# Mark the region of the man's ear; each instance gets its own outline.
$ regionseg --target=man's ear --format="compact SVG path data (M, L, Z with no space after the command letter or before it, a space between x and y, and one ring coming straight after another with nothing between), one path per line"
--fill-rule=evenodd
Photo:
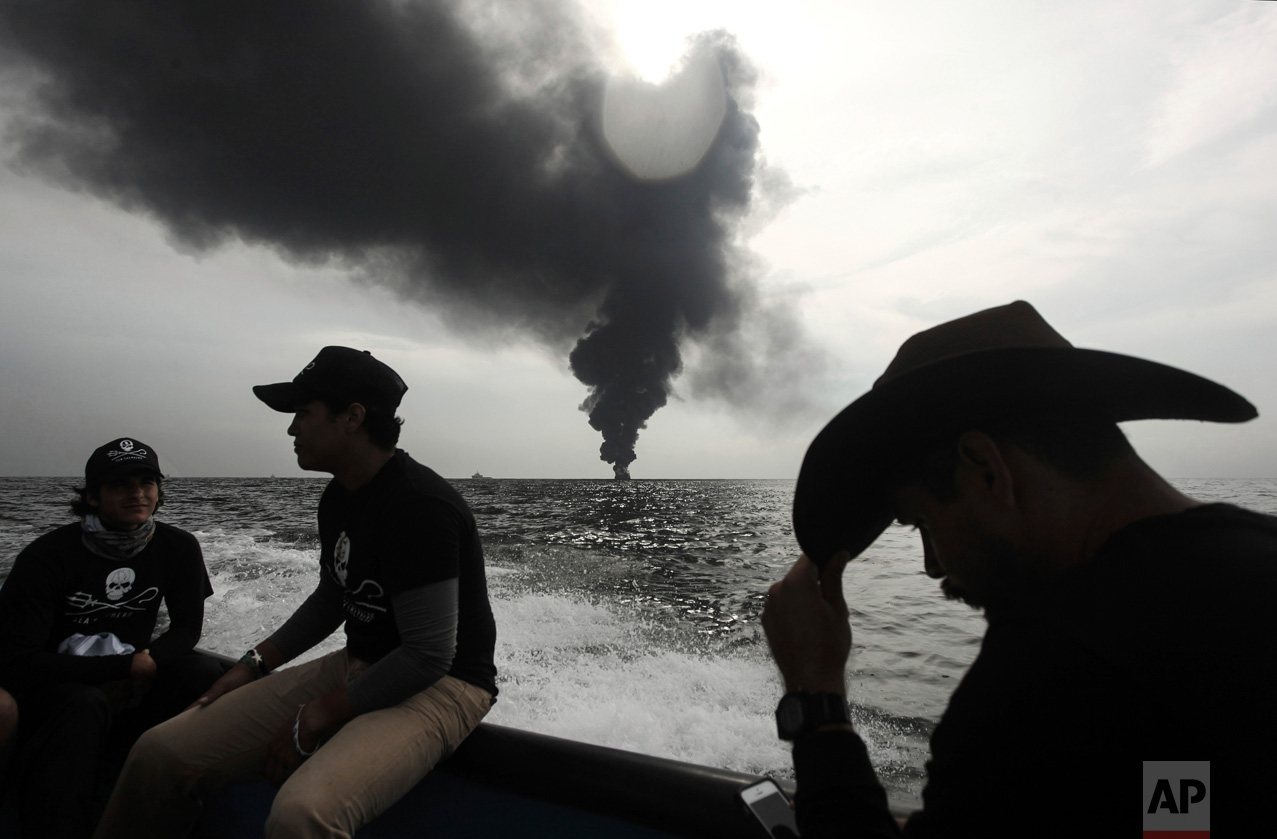
M1001 506L1014 507L1016 502L1015 477L1009 465L1002 446L986 433L971 431L961 435L957 444L958 463L957 470L957 479L960 488L975 498L983 498Z
M348 417L346 427L347 433L352 433L358 430L362 426L366 416L366 408L360 403L355 402L350 404L346 409L346 413Z

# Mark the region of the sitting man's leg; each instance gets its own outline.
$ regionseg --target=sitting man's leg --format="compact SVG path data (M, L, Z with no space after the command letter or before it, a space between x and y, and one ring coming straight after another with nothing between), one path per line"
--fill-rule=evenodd
M465 739L491 708L491 697L486 691L448 675L428 689L392 707L364 714L350 721L297 769L280 790L267 823L267 839L347 837L395 803Z
M283 669L226 694L206 706L192 709L143 733L130 752L95 836L113 839L140 836L187 836L197 821L208 793L232 781L261 779L266 747L281 726L296 715L298 706L332 690L345 679L345 651L339 651L308 663Z
M94 786L111 720L110 700L99 687L86 684L67 683L41 687L19 693L18 697L22 715L14 777L20 792L19 808L24 835L44 837L83 837L92 826Z

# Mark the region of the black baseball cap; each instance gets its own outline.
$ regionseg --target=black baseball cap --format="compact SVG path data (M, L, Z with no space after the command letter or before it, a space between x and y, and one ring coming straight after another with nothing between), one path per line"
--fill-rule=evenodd
M253 386L253 393L273 410L289 413L316 399L334 399L348 403L360 403L366 407L386 410L393 415L408 387L394 370L372 356L370 352L339 346L327 346L290 382Z
M153 449L135 438L124 437L115 439L95 450L86 463L85 470L86 481L91 484L105 483L131 473L139 471L153 472L158 477L162 477L157 455Z

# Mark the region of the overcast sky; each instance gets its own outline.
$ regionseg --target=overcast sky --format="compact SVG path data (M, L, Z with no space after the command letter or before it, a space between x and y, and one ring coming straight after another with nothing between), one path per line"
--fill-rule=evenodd
M615 73L660 82L685 53L688 35L726 29L757 74L728 92L757 126L750 201L725 225L742 318L731 327L687 332L671 397L640 433L631 470L636 478L795 477L808 441L835 412L867 389L907 336L949 318L1025 298L1074 344L1164 361L1222 382L1251 399L1261 417L1240 427L1148 422L1125 425L1140 452L1171 477L1277 477L1277 38L1277 3L1248 0L1083 0L1067 3L959 0L790 2L601 1L561 7L584 51ZM14 125L33 116L32 77L11 66L0 113L8 131L0 177L0 428L0 475L79 475L89 451L115 435L134 435L158 449L165 472L179 476L299 476L285 432L289 419L256 401L251 385L290 379L327 343L370 349L407 381L402 447L446 476L609 477L596 431L579 408L590 391L569 368L568 351L589 326L590 312L520 318L476 315L485 295L400 295L375 260L325 259L246 235L197 244L145 204L75 181L19 155ZM471 4L464 21L490 26L505 4ZM748 356L749 375L724 373Z

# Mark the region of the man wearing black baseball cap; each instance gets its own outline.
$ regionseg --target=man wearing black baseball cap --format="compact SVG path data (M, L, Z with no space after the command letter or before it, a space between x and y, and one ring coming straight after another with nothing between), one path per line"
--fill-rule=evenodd
M83 837L92 829L95 786L101 769L116 762L141 731L179 712L200 695L223 672L216 661L192 652L202 630L204 599L213 594L199 544L191 534L153 518L162 501L160 464L153 448L133 437L120 437L96 449L85 465L85 483L71 507L80 520L40 536L20 553L0 593L0 683L14 694L20 710L18 745L21 818L26 836ZM153 639L160 603L167 607L169 629Z
M1277 519L1224 504L1203 504L1182 494L1137 457L1116 422L1158 418L1241 423L1257 415L1250 402L1219 384L1172 367L1108 352L1075 348L1023 301L952 320L909 338L872 389L837 415L810 445L795 489L794 526L804 556L769 591L762 621L787 691L776 711L779 735L793 743L802 836L892 836L901 832L847 710L845 672L851 639L841 571L895 521L918 529L925 567L949 596L985 610L988 626L981 649L933 733L923 805L902 827L910 836L1105 835L1132 812L1137 761L1210 761L1219 787L1241 807L1271 787L1277 686L1271 640L1271 592L1277 589Z
M487 594L482 548L474 518L464 500L444 479L396 447L401 423L394 415L407 388L395 371L365 351L327 346L292 381L254 387L254 394L273 409L294 414L288 429L300 467L333 474L319 504L320 568L318 587L286 623L252 649L198 701L196 709L146 734L130 754L97 836L186 836L200 815L202 799L211 789L238 779L264 776L279 787L267 825L267 835L312 836L350 835L410 789L477 726L495 700L495 627ZM330 635L345 622L346 648L294 667L274 672Z

